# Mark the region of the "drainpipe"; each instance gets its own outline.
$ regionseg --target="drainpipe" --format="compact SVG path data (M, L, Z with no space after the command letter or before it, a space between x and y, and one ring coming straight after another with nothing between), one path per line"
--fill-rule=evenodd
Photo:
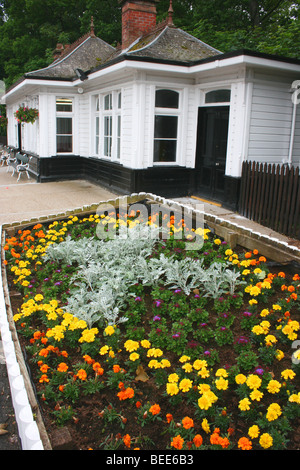
M291 131L289 148L288 159L288 164L290 168L292 164L292 157L294 140L295 130L296 115L297 103L294 102L293 107L292 120L291 127Z
M288 164L290 168L292 164L292 159L293 149L295 130L296 116L297 106L300 102L298 98L298 94L300 85L300 80L295 80L292 84L290 92L292 93L292 97L293 109L292 115L291 130L289 147L288 160Z

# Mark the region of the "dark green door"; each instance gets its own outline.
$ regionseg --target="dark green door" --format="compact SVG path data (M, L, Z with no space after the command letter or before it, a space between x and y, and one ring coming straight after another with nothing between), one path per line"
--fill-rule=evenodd
M225 183L225 172L228 134L229 112L229 106L218 106L214 107L207 107L199 108L198 117L198 127L196 157L196 193L213 199L222 201L224 197Z

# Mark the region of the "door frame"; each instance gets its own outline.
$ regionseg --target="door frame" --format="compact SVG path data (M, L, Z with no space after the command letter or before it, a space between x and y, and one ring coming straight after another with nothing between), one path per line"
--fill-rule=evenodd
M229 134L230 110L230 103L223 104L219 103L214 105L200 106L198 107L197 124L197 135L195 161L195 190L197 194L205 196L213 200L222 201L225 195L225 181L227 158L228 154ZM201 164L201 154L202 156L201 147L204 143L200 141L201 135L201 131L200 127L202 123L202 118L200 112L204 113L205 110L209 110L217 112L224 111L225 108L228 112L227 119L227 134L225 158L224 163L224 167L222 170L223 175L222 176L224 184L224 189L221 190L216 187L216 177L220 162L216 162L216 166L210 168L210 182L208 186L203 185L203 180L207 180L204 174L205 165ZM205 167L209 170L209 165Z

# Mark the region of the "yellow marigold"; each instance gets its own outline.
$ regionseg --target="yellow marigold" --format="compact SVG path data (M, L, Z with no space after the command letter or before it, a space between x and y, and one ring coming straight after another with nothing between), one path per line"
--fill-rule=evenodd
M251 389L256 389L260 387L262 382L261 378L255 374L250 374L247 378L246 382L247 386Z
M250 405L251 403L249 399L247 398L245 398L241 400L240 401L238 406L241 411L245 411L250 410Z
M193 382L189 379L185 379L187 378L183 379L182 379L179 384L179 389L184 392L188 392L192 387L193 386Z
M236 383L239 385L241 385L246 382L247 378L244 374L238 374L235 378Z
M254 389L250 394L250 396L251 400L260 401L262 399L263 395L264 394L260 391L256 389Z
M178 382L179 380L179 376L175 373L171 374L168 377L168 381L172 383Z
M200 409L208 410L211 407L213 403L210 398L208 394L206 393L204 393L198 400L198 405Z
M167 394L173 396L173 395L177 395L179 393L179 389L176 383L167 383L166 388Z
M277 340L275 336L273 335L267 335L265 338L266 347L267 346L271 346L277 342Z
M179 358L179 362L183 363L189 361L190 359L190 357L186 355L184 355Z
M281 384L276 380L270 380L267 386L267 389L269 393L274 394L279 392L281 387Z
M205 360L201 360L199 359L194 361L193 366L195 370L199 370L203 368L203 367L207 367L207 361Z
M215 376L216 375L218 377L226 377L224 378L228 377L228 371L227 373L226 369L223 368L219 368L216 372Z
M267 433L265 433L261 435L259 442L260 445L265 449L272 447L273 443L273 439L271 435Z
M202 377L200 378L208 378L210 375L209 370L204 367L198 371L198 375Z
M127 340L124 344L124 346L127 351L132 352L138 349L139 347L139 343L136 341L131 340Z
M281 376L286 380L290 379L292 380L296 376L295 372L291 369L285 369L285 370L281 372Z
M159 357L163 355L162 349L161 351L159 348L150 348L152 349L148 349L147 353L147 357Z
M185 363L182 367L183 370L187 373L191 373L193 369L193 366L189 363Z
M82 343L85 342L90 343L95 341L95 338L99 331L97 328L93 328L89 329L85 329L82 333L82 335L78 342Z
M106 345L102 347L99 352L100 355L104 355L108 353L109 351L109 346Z
M139 354L134 352L135 353L131 353L129 357L130 360L134 362L134 361L138 360L140 356Z
M141 342L141 346L145 348L146 349L150 348L151 347L151 343L147 340L142 340Z
M204 418L201 424L203 430L208 434L210 433L210 427L208 422L206 418Z
M105 329L105 331L104 329L105 334L110 336L114 334L115 330L113 326L112 325L108 325Z
M273 403L268 407L266 417L268 421L273 421L277 419L282 413L280 405L276 403Z
M277 349L276 352L276 356L275 356L278 361L282 360L284 358L284 354L282 350Z
M258 336L259 335L264 334L264 330L263 330L262 326L258 325L255 325L252 329L251 331L253 331L251 332Z
M289 398L289 402L293 403L297 403L300 404L300 392L297 394L292 394Z
M218 390L227 390L228 386L228 380L227 380L222 377L221 377L215 381L216 386Z
M256 425L254 425L250 427L248 431L248 435L253 439L253 438L257 438L259 435L260 431L258 426Z
M261 289L259 287L255 286L253 286L250 290L249 294L252 296L254 296L254 297L259 295L261 293Z

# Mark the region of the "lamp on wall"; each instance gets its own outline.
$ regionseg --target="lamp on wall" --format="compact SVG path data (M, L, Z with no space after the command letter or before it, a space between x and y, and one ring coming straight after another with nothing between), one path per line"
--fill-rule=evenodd
M77 90L77 91L79 94L83 94L84 92L83 88L79 87Z

